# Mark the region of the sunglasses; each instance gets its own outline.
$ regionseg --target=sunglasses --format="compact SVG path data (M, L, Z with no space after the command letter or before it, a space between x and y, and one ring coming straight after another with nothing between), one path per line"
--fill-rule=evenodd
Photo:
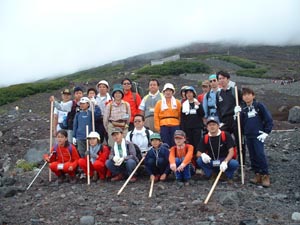
M209 83L216 82L218 81L215 79L209 81L211 82Z
M131 83L127 82L129 83L123 83L123 85L131 85Z

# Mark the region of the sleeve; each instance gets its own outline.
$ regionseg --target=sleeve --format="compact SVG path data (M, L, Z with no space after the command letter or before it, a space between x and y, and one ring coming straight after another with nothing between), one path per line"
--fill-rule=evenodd
M159 115L161 108L161 100L160 100L156 103L154 111L154 127L157 132L160 132L160 126Z
M203 153L206 152L205 146L204 143L204 137L203 139L204 135L199 142L197 146L196 151L197 152Z
M175 164L175 147L171 147L169 154L169 164Z
M139 107L142 101L141 97L137 92L136 94L136 107L137 113L141 113L138 111L140 111Z
M71 164L73 168L76 168L78 164L78 161L80 157L78 152L75 146L73 144L72 147L72 162Z
M97 160L98 160L105 164L106 160L108 159L110 154L110 150L109 150L108 146L104 145L102 145L102 149L103 147L102 151L100 151L98 152L98 156Z
M112 104L111 102L107 104L105 108L105 111L103 117L103 124L107 132L108 126L108 122L109 118L110 114L109 116L110 112L110 104Z
M127 107L127 111L129 116L128 115L127 124L131 123L130 122L131 116L131 111L130 104L128 102L124 101L124 104L128 105L124 107Z
M202 119L205 115L205 111L204 113L203 105L201 104L199 104L199 107L197 111L198 114Z
M204 112L204 117L207 118L208 116L208 107L207 103L208 105L207 98L207 93L206 93L203 98L202 104Z
M166 161L169 161L169 157L170 153L169 149L165 148L162 149L164 153L164 157ZM170 174L170 165L169 162L164 172L166 174Z
M188 149L183 161L184 164L187 165L190 163L193 157L194 148L193 145L187 144L186 144L188 147Z
M94 117L100 117L101 115L101 110L99 106L97 105L95 105L94 112Z
M145 107L146 97L148 96L145 96L142 100L139 106L139 110L144 111L145 111Z
M133 131L128 131L130 132L127 132L125 139L126 141L130 142L130 135L132 132Z

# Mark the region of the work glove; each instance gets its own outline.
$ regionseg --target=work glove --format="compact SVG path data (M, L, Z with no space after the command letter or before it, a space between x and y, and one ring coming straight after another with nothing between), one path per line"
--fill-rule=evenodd
M241 107L239 106L235 106L234 111L234 119L235 121L237 116L241 111Z
M260 135L256 138L263 143L267 137L268 135L268 134L262 131L259 131Z
M77 143L76 138L74 136L72 140L73 145L76 145Z
M97 103L96 99L95 98L91 98L90 101L90 103L94 105L94 107Z
M220 170L223 172L225 172L228 167L227 163L228 162L224 161L220 164Z
M201 156L202 160L205 164L210 163L211 159L212 158L205 153L202 153Z
M113 163L119 162L117 161L121 158L117 156L114 156L112 160L115 162Z
M116 163L115 161L115 165L118 166L119 166L123 163L124 159L123 157L122 157L118 159Z

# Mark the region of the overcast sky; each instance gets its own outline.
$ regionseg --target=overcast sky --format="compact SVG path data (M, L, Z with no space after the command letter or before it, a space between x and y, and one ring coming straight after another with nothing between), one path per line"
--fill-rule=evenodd
M0 86L33 81L43 78L72 73L80 70L98 66L116 60L139 54L188 44L192 42L208 42L223 41L242 44L262 44L275 45L300 44L300 1L296 0L184 0L151 0L147 1L139 0L18 0L0 0Z

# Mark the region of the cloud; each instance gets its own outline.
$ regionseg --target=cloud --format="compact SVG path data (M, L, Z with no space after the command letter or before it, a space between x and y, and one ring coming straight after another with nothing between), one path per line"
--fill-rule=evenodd
M12 0L0 1L0 72L1 78L0 85L6 85L36 80L57 75L71 73L134 55L196 42L212 42L221 41L240 44L295 45L300 45L300 27L298 23L300 16L298 12L300 1L294 0L262 1L230 0L226 1L218 0L204 1L206 0L175 1L167 0L163 1L157 0L148 1L138 0L113 0L109 1L89 0L85 1L77 0L47 0L43 1L33 0L22 1Z

